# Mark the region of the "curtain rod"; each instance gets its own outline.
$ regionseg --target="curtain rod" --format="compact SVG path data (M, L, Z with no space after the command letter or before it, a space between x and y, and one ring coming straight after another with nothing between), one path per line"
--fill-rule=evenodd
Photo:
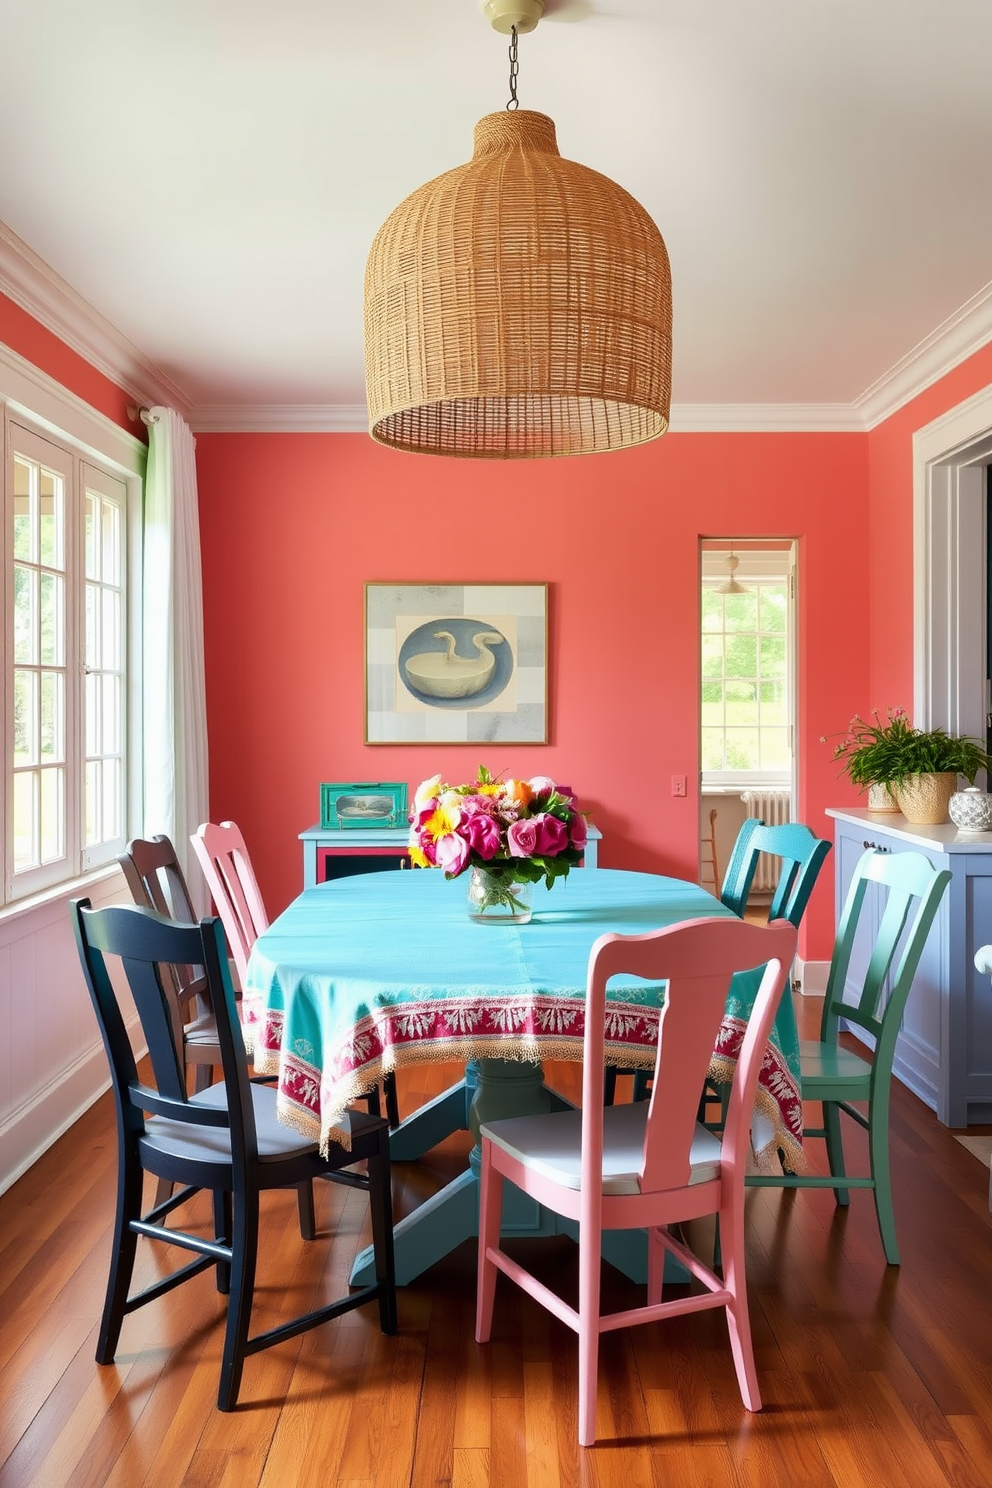
M152 413L148 407L132 404L126 405L126 412L129 419L133 422L140 421L147 425L159 423L159 415Z

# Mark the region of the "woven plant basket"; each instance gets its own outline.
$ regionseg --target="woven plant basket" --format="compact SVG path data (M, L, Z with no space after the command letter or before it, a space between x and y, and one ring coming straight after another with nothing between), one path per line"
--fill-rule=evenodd
M598 452L644 442L667 431L670 405L672 300L669 259L662 236L644 209L614 181L559 155L553 121L543 114L523 110L489 115L477 122L472 160L424 185L398 206L377 233L368 258L365 286L365 353L370 432L376 441L395 448L464 457L510 459Z
M949 820L948 807L949 801L957 786L957 772L942 772L908 777L892 787L903 815L909 823L923 825L933 825L945 823Z
M875 814L886 813L898 813L900 809L898 803L892 794L887 784L875 782L868 785L867 809Z

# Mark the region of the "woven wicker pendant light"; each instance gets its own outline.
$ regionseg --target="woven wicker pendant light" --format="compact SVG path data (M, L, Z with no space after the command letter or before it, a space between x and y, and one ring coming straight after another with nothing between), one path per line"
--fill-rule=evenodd
M427 183L400 204L379 230L369 254L365 287L366 380L371 434L377 442L399 449L473 458L512 459L588 453L631 446L663 434L668 427L671 373L671 284L669 260L662 236L643 208L613 180L559 156L553 120L542 114L522 110L486 115L476 126L473 160Z

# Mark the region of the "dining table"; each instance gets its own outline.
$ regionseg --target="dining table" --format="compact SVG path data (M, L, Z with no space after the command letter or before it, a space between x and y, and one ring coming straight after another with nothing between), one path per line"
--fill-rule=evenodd
M350 1104L373 1090L385 1072L424 1062L463 1063L465 1076L411 1114L390 1135L392 1160L415 1161L456 1130L471 1130L477 1138L464 1171L395 1225L397 1281L405 1285L477 1231L479 1153L477 1128L484 1121L566 1107L569 1103L543 1081L543 1062L582 1060L587 969L591 947L605 933L639 934L686 920L734 913L696 883L645 872L584 868L535 891L531 922L490 924L469 919L465 881L434 869L348 876L307 888L260 934L251 951L242 1002L242 1028L257 1073L276 1077L278 1118L323 1148L348 1138L341 1116ZM752 1126L755 1161L803 1165L798 1028L790 991L786 989L763 1059ZM628 976L612 979L607 992L606 1063L622 1069L653 1071L665 985ZM711 1082L730 1082L762 968L735 975L708 1071ZM510 1185L504 1208L503 1236L573 1231ZM634 1279L645 1279L643 1237L618 1232L604 1236L604 1254ZM350 1279L361 1285L371 1266L371 1250L359 1254Z

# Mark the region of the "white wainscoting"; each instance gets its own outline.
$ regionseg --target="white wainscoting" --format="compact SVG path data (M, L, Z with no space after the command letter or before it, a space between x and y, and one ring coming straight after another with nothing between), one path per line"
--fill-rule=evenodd
M68 909L69 898L85 895L96 905L131 901L117 867L73 885L70 891L30 907L10 909L0 917L0 1193L4 1192L110 1086L107 1062L78 959Z

